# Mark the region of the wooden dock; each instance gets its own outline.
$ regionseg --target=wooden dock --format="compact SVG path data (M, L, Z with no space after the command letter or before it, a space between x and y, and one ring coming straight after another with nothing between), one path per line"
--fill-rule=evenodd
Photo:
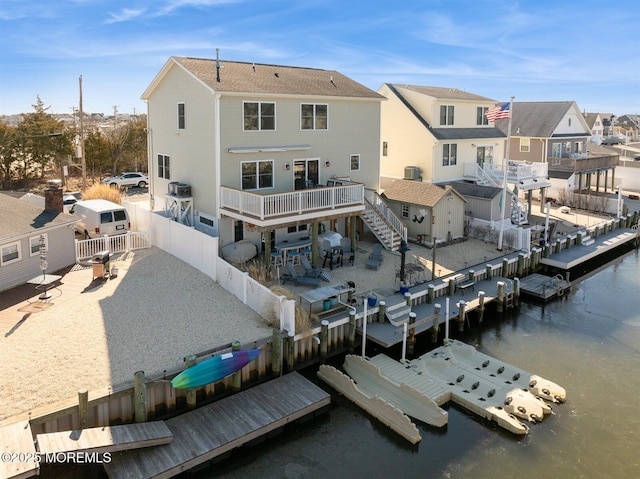
M171 443L173 436L171 432L163 421L155 421L144 423L102 427L41 434L36 435L39 451L44 454L71 452L82 452L95 453L114 452Z
M571 283L563 278L559 275L552 277L535 273L521 278L520 291L521 289L521 294L547 301L557 296L562 296L566 290L570 288Z
M148 448L114 453L110 464L104 465L110 478L169 478L209 461L251 441L264 436L300 418L323 411L330 405L330 395L299 374L294 372L254 387L166 421L167 426L175 438L170 444Z
M28 419L0 427L0 452L3 458L0 462L0 479L19 478L28 478L39 474L39 464L36 460L35 454L36 450L30 425ZM21 459L32 459L29 461L25 461Z

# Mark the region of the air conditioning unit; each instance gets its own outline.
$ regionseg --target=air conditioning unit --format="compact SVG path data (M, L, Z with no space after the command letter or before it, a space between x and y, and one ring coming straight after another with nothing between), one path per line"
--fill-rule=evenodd
M419 180L421 179L420 172L420 168L415 166L407 166L409 167L405 167L404 174L404 179L411 180Z
M190 197L192 196L191 191L191 186L187 184L183 183L179 183L176 187L176 191L175 195L179 197Z
M192 196L191 193L191 185L179 182L170 182L168 185L168 194L173 196L184 197L188 197Z

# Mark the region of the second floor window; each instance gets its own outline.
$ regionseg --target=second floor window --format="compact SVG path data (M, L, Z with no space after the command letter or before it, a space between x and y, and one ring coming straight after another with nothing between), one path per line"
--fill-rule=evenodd
M360 170L360 155L358 154L353 154L355 155L350 155L350 170L352 171L356 171Z
M158 178L170 179L170 157L167 155L158 154Z
M443 166L453 166L457 164L457 144L443 144Z
M242 182L242 189L247 190L264 189L273 187L273 160L264 160L262 161L252 161L242 162L241 166Z
M255 130L275 130L275 103L257 102L243 102L244 124L244 131Z
M454 125L454 106L450 105L440 105L440 125Z
M489 123L488 119L486 117L486 113L489 108L487 107L477 107L477 115L476 124L479 125L488 125Z
M530 150L530 138L521 138L520 141L520 152L529 152Z
M183 130L186 129L185 105L185 103L178 103L177 106L177 126L179 130Z
M327 130L328 106L325 104L301 104L301 129L306 130Z

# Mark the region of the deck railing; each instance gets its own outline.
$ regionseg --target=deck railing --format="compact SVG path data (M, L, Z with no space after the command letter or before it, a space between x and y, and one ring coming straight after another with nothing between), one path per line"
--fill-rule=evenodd
M105 236L91 239L81 240L75 240L76 261L86 260L91 258L99 252L108 251L111 253L117 253L150 247L149 237L147 233L135 232L130 231L123 235L109 236Z
M264 220L269 218L293 215L316 210L324 210L356 205L364 204L364 184L359 184L346 185L329 187L323 187L269 194L262 194L221 186L221 208L225 209L234 210L242 214L252 216Z

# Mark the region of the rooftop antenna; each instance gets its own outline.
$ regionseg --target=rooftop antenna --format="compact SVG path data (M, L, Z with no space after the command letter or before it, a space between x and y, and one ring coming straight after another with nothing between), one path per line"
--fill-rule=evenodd
M219 48L216 48L216 81L219 82L220 82L220 71L219 52Z

